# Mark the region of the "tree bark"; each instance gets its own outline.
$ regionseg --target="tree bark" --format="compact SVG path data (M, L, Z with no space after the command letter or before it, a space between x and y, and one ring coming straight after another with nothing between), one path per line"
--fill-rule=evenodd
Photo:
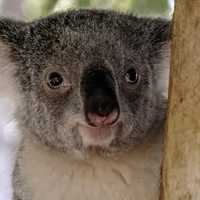
M200 200L200 0L176 0L175 9L172 32L172 56L170 82L170 93L168 119L166 127L165 146L165 155L163 167L163 173L161 200Z

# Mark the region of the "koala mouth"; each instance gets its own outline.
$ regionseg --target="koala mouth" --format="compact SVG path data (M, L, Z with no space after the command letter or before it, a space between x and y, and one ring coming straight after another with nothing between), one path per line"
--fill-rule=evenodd
M119 117L119 111L116 109L112 111L111 112L106 114L107 115L101 115L94 113L88 113L87 116L87 120L90 126L91 124L91 127L100 128L104 127L105 128L112 126L116 123Z
M88 117L87 121L84 125L80 125L79 127L79 131L81 135L84 146L88 147L89 146L95 146L108 147L109 145L113 140L116 136L117 130L118 132L119 120L119 110L115 109L114 110L106 115L101 115L94 113L88 113Z
M115 138L119 128L119 125L118 120L116 121L110 125L93 126L86 124L80 124L79 127L79 132L82 138L83 144L85 147L94 146L108 147L114 139ZM117 115L116 113L112 115ZM105 119L104 123L106 121Z

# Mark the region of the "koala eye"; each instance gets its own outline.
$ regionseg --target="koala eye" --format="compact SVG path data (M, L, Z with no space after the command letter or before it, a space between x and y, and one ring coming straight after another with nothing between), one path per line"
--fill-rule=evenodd
M65 73L62 69L55 70L54 68L47 68L44 72L44 83L44 88L48 94L52 94L52 95L56 94L63 95L69 94L67 93L70 92L72 88L72 85L70 81L66 78Z
M125 75L125 79L127 83L132 84L136 84L137 83L139 79L139 75L138 74L134 68L132 68L128 70Z
M49 74L48 75L47 85L52 89L56 89L60 87L60 85L61 87L64 81L64 79L60 73L56 72L52 72Z

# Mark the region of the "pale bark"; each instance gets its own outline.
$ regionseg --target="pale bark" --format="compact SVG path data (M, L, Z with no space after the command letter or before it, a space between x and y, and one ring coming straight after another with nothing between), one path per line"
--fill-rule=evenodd
M170 94L168 120L166 128L165 149L165 155L163 171L163 180L162 195L161 199L166 200L200 200L200 0L176 0L172 38L172 52Z

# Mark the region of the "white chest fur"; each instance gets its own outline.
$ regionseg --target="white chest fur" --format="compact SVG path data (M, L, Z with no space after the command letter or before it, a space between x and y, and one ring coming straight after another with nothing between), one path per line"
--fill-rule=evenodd
M39 144L27 143L21 156L20 166L21 175L27 188L31 191L33 200L116 200L157 200L159 195L160 170L161 152L161 138L154 139L153 141L149 142L133 151L117 157L102 158L96 155L91 155L86 159L76 159L68 155L53 151Z

